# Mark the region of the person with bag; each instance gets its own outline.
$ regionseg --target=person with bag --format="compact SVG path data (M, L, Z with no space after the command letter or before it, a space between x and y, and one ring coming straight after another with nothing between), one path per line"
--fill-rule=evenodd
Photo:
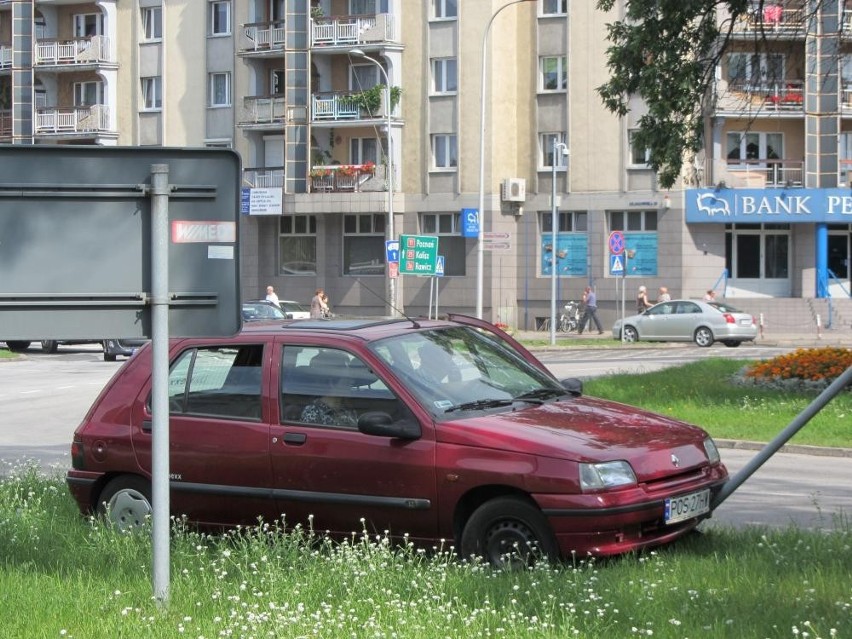
M590 328L593 321L598 330L598 335L603 334L603 328L601 323L596 314L597 306L596 294L591 286L587 286L584 290L582 299L585 306L583 316L580 322L578 334L582 334L588 323Z

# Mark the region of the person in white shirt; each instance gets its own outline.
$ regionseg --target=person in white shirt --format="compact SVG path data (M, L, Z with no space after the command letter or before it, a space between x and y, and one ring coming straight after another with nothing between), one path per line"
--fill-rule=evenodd
M273 302L276 306L280 306L279 299L275 291L273 286L269 285L266 289L266 295L265 299L268 301Z

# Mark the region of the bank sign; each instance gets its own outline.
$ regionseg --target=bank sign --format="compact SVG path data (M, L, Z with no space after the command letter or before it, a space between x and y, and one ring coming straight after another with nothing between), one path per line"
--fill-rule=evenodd
M852 223L852 190L845 188L807 189L800 188L780 189L689 189L685 191L686 223L840 223L845 224Z

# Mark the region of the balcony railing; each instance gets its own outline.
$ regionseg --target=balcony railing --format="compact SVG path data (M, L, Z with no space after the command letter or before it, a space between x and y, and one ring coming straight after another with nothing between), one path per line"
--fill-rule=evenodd
M283 188L285 174L284 167L265 167L261 168L250 168L244 169L243 178L246 185L250 187L265 188L270 188L274 187Z
M0 138L8 138L12 136L12 110L0 110Z
M0 45L0 69L11 68L13 59L13 50L11 46L5 45Z
M110 39L105 36L96 36L91 38L60 42L39 40L35 47L35 65L40 66L75 65L86 65L115 62Z
M282 123L286 121L287 110L284 96L256 96L252 97L245 97L243 103L243 108L240 114L239 121L242 124L265 124Z
M243 25L243 32L241 46L242 51L260 51L284 48L286 35L284 22L278 21L274 22L251 23Z
M753 83L732 81L728 85L727 91L722 92L717 99L717 110L749 112L759 111L788 112L803 112L804 94L804 82L800 80L785 80L777 83Z
M344 192L381 191L386 189L386 167L368 163L366 164L332 165L321 165L313 166L309 172L310 192Z
M379 15L333 17L314 19L312 29L312 46L316 47L331 46L348 46L371 43L395 42L397 38L394 16L390 14L378 14Z
M770 32L781 33L800 33L804 34L806 13L801 0L796 1L778 2L773 3L768 0L764 3L752 2L747 12L741 16L741 20L733 26L735 31L752 33L759 32L766 33Z
M753 188L799 186L803 186L803 161L783 159L751 159L747 160L729 159L727 163L727 176L725 180L728 186Z
M88 107L75 107L67 108L41 107L37 109L35 132L37 134L97 133L102 132L113 132L110 127L110 120L109 107L102 105L96 105Z

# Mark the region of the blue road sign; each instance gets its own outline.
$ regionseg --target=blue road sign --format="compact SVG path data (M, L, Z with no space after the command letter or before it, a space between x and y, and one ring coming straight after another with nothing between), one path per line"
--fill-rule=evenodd
M444 276L445 268L445 259L443 255L438 255L437 258L435 271L435 275L440 277Z
M388 263L399 262L399 240L386 240L386 259Z
M461 210L462 222L462 237L478 237L480 225L479 213L477 209L473 208L464 208Z
M610 255L610 275L624 275L624 258L620 255Z

